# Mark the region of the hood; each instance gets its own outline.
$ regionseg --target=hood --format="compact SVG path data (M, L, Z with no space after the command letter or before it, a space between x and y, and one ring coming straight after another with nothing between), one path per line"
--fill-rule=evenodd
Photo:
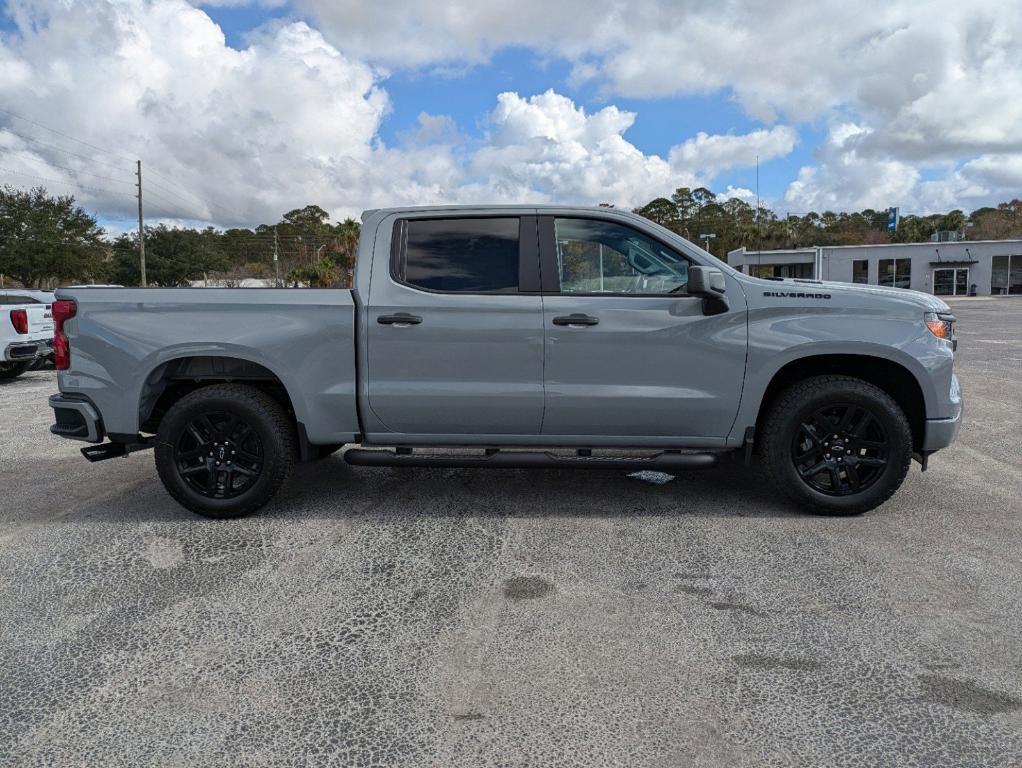
M905 305L917 307L924 312L950 312L950 307L942 300L934 295L918 291L900 288L874 285L827 281L796 280L792 279L774 280L761 279L742 275L744 279L754 284L754 288L769 291L828 293L837 301L842 297L863 300L890 300Z

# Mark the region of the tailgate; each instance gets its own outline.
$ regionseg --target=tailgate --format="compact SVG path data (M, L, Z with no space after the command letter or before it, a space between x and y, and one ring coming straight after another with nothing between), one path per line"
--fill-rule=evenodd
M28 339L49 338L53 336L54 324L50 305L38 304L34 304L16 308L26 310L28 325Z

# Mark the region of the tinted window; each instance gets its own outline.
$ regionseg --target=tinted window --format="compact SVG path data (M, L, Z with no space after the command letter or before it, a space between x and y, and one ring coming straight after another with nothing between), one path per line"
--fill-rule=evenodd
M0 304L20 305L41 303L32 297L18 294L9 294L5 296L0 294Z
M596 293L645 295L654 294L684 294L687 284L688 261L657 241L631 228L611 222L586 219L559 219L554 220L561 293Z
M403 264L399 268L399 277L408 284L430 290L448 292L512 292L518 290L519 238L519 218L428 219L407 221Z

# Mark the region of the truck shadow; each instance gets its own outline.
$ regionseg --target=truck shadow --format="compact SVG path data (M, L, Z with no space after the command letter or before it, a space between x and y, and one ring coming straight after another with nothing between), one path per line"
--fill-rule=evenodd
M657 516L793 517L801 512L769 488L757 468L727 461L712 469L686 472L674 476L655 473L640 475L618 470L544 470L351 467L338 455L316 463L299 466L279 496L262 514L282 518L335 518L377 516L387 518L489 516L540 517L571 516L584 517Z

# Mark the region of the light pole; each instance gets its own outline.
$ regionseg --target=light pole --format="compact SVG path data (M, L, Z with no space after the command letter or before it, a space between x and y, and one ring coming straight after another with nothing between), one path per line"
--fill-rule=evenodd
M704 240L705 244L705 250L713 255L710 246L710 240L716 237L716 233L704 233L699 235L700 239Z

